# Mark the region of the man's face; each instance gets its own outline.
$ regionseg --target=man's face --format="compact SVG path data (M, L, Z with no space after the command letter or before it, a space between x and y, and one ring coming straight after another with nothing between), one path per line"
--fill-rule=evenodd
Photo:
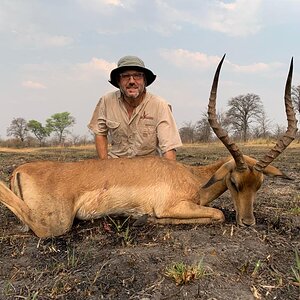
M145 80L144 73L136 70L127 70L120 74L119 81L119 87L122 92L127 98L132 99L136 99L140 97L138 96L141 96L145 89Z

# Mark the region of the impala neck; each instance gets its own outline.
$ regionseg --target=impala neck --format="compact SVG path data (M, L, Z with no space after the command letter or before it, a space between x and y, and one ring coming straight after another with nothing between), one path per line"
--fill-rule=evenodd
M211 202L217 198L222 194L228 189L226 184L225 177L221 180L216 182L208 187L204 188L205 187L201 187L199 191L200 199L200 205L206 206Z

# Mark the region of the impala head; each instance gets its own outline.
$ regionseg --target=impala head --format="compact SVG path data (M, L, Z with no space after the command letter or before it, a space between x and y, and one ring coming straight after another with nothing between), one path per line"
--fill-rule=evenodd
M238 225L249 226L255 224L255 219L253 209L256 194L263 182L264 175L277 176L285 178L289 178L278 169L270 165L273 160L288 147L288 146L295 138L297 130L297 122L292 104L291 95L291 86L293 66L293 58L291 61L290 67L285 89L285 104L288 126L286 133L278 140L276 144L262 159L258 161L250 157L244 156L236 144L229 138L228 134L220 125L217 120L216 109L216 98L219 75L225 56L224 55L217 68L214 78L209 100L208 111L208 120L217 137L221 140L231 154L233 159L223 165L206 185L207 186L217 181L224 180L227 187L230 192L236 212L236 220Z

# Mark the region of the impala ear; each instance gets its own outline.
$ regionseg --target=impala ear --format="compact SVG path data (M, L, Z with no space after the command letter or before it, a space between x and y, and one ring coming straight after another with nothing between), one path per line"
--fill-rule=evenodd
M204 186L201 187L203 188L207 188L219 181L223 180L228 173L233 170L236 166L235 162L232 158L230 161L222 165L213 175Z
M279 177L290 180L294 180L294 179L290 177L277 168L271 165L268 165L265 169L264 167L263 174L264 174L268 176L275 177Z

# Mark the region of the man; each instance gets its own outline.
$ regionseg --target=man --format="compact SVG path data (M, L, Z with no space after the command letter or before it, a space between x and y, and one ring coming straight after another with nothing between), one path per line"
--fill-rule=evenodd
M152 71L146 68L143 61L139 58L135 56L125 56L119 60L118 67L111 71L109 82L120 90L102 96L96 107L91 120L88 126L95 134L95 140L97 152L100 159L155 155L161 155L168 159L176 160L176 148L182 145L175 121L170 108L167 102L161 98L150 93L146 89L156 78ZM111 148L108 152L108 134L111 142Z

